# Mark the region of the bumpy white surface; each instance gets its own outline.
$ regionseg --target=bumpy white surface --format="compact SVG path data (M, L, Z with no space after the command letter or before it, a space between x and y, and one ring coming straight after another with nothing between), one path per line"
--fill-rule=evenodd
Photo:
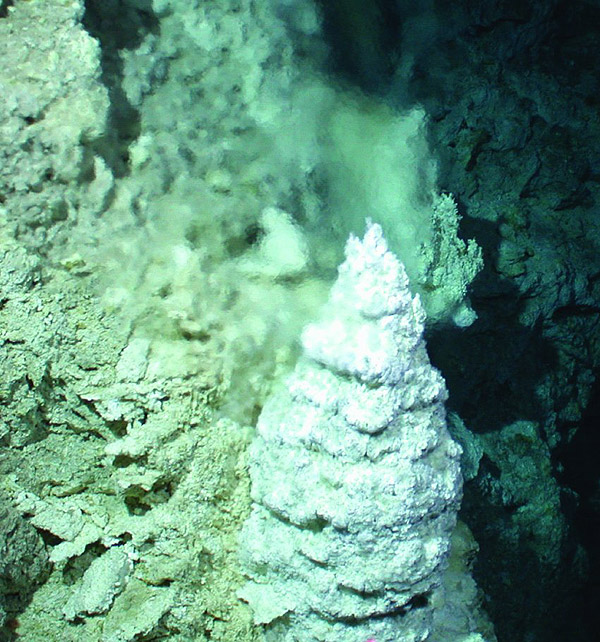
M242 533L242 562L249 581L240 594L253 608L256 622L265 625L267 640L310 642L362 642L373 637L379 642L418 642L426 639L431 630L433 595L440 583L461 496L460 449L447 434L444 404L447 394L442 377L429 363L423 339L424 312L418 297L412 297L404 267L388 249L379 225L369 223L363 241L351 236L346 246L346 257L320 321L308 326L302 336L304 356L284 386L269 399L260 416L251 453L252 494L255 505Z

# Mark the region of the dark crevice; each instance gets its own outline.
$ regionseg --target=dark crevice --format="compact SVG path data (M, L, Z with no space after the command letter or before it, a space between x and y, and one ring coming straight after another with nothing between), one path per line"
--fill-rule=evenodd
M364 617L360 617L351 615L332 618L325 613L319 612L319 616L324 619L331 622L341 622L351 626L359 625L369 621L379 620L394 617L403 617L409 612L413 610L427 607L430 602L430 592L424 592L413 596L410 600L403 604L397 604L384 611L370 614ZM349 591L346 586L341 589ZM372 593L371 595L376 595L376 593Z
M0 18L6 18L8 15L8 8L14 5L14 0L0 0Z
M400 52L402 24L402 18L399 5L389 0L377 0L370 2L359 0L317 0L322 15L324 36L330 50L329 71L369 93L382 96L390 86L397 65ZM405 14L408 8L404 7Z
M562 484L576 493L571 520L587 556L588 571L587 580L581 588L578 603L580 612L572 615L574 620L579 620L589 639L593 639L600 625L600 551L598 545L598 534L600 530L600 434L598 427L600 420L600 380L599 373L595 372L595 382L586 411L576 431L572 431L573 437L557 450L555 454L561 465L559 478Z
M129 145L138 138L141 128L141 118L138 110L128 99L122 85L124 74L122 51L137 49L148 33L158 33L158 20L152 10L152 0L138 0L134 3L124 0L86 0L83 24L87 31L101 43L101 78L109 93L110 104L106 135L100 140L93 143L94 149L105 161L116 177L123 177L129 173Z

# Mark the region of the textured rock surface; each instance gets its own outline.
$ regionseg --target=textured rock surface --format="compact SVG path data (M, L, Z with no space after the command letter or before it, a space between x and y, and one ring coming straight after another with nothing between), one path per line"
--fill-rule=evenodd
M446 431L444 403L447 394L441 375L430 365L423 338L424 315L419 298L411 296L404 267L388 249L379 226L369 223L363 241L351 236L346 247L346 257L320 321L306 327L302 339L305 354L283 388L268 400L258 421L258 435L251 448L252 495L256 505L243 530L243 562L250 580L240 594L253 608L256 621L267 625L267 640L344 640L362 642L370 636L381 642L425 640L430 633L432 612L431 601L438 588L447 558L461 493L460 450Z
M0 489L12 513L0 513L0 583L0 639L122 642L163 637L171 639L256 640L260 634L250 623L249 610L234 597L240 581L235 543L250 501L245 483L235 474L238 459L247 447L236 423L213 422L209 407L228 385L219 355L223 341L205 333L214 316L187 313L193 300L222 311L222 285L215 285L212 295L190 293L207 287L208 273L198 262L202 250L186 248L183 234L174 234L174 206L166 212L173 242L160 250L147 241L145 200L139 195L158 201L152 186L162 184L155 172L143 176L135 167L130 180L117 176L103 159L115 126L103 129L117 92L108 89L107 51L81 25L90 23L90 6L103 11L118 4L119 18L105 26L110 35L136 36L129 19L130 2L85 3L81 0L13 3L0 25L0 292ZM178 55L198 56L176 30L165 34L164 47L179 37ZM130 581L120 582L126 569L117 552L126 545L134 551ZM225 30L230 38L248 18L246 13ZM155 154L154 171L165 170L165 158ZM121 266L117 278L106 275L115 262ZM174 74L177 94L181 95L181 77ZM95 586L96 596L88 595L89 583Z
M452 408L478 437L483 455L476 478L466 486L462 514L483 551L475 570L499 638L519 642L530 640L594 640L597 636L600 598L595 577L599 577L598 520L598 373L600 361L600 255L598 139L600 135L597 56L600 14L590 3L548 2L512 2L444 5L439 20L449 44L438 47L435 55L451 63L436 64L433 58L420 61L426 76L414 80L430 114L433 148L449 154L440 167L440 182L455 195L465 215L461 226L465 237L476 236L486 262L470 295L479 320L469 329L429 334L428 347L433 361L443 372L449 389ZM460 36L451 38L447 25L460 25ZM588 573L589 581L583 591L581 581ZM465 20L454 20L463 11Z
M80 22L85 4L80 0L65 2L52 0L48 2L19 2L7 8L7 16L0 20L0 165L0 215L4 226L28 247L45 255L59 249L75 226L82 223L81 219L97 215L112 185L102 170L103 162L96 150L100 138L104 135L109 106L107 91L100 82L100 53L98 44L83 28Z

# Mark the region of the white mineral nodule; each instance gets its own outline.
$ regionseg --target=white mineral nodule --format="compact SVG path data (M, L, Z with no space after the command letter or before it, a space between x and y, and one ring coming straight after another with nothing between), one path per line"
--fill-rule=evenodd
M380 226L369 222L363 240L350 236L344 261L320 320L308 326L302 336L304 355L287 381L266 403L257 424L257 435L251 447L250 469L254 507L242 531L241 559L248 582L239 594L252 607L256 622L264 625L268 642L362 642L373 637L379 642L423 642L431 631L433 595L440 585L461 496L460 449L447 434L444 404L447 394L441 375L429 362L423 338L424 313L418 297L411 295L404 267L388 249Z

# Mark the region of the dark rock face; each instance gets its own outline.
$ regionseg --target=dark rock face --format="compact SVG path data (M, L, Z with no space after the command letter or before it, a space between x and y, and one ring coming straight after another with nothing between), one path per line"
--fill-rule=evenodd
M50 564L43 539L35 528L30 524L0 496L0 634L9 632L15 615L20 612L38 587L46 580L50 572Z

